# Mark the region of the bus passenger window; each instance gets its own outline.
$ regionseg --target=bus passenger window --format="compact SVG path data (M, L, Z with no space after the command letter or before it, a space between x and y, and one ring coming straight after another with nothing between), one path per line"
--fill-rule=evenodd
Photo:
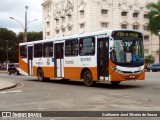
M34 47L34 57L37 58L42 57L42 44L41 43L39 44L35 44Z
M20 54L21 58L27 58L27 46L20 46Z
M72 40L66 40L65 43L65 55L68 56L77 56L78 54L78 40L76 39Z
M43 57L52 57L53 55L53 43L51 42L47 42L49 43L44 43L43 46Z
M91 38L81 38L80 41L79 48L80 50L79 51L80 53L79 54L83 56L84 55L94 55L95 53L95 38L93 37Z

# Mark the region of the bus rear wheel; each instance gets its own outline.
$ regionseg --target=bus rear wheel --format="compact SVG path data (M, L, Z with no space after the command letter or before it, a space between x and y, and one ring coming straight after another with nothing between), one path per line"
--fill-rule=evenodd
M83 75L83 79L85 86L88 86L89 87L94 85L95 83L95 81L93 81L93 78L91 73L88 69L87 71L85 71Z
M44 81L44 74L42 69L38 69L37 76L39 81L42 82Z

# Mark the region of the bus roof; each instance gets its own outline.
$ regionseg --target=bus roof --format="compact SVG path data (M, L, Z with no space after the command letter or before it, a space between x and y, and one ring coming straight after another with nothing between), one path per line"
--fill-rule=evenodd
M126 31L132 31L142 33L140 31L134 30L120 29L116 29L112 30L106 30L94 32L90 33L80 34L70 36L60 37L48 39L34 41L22 43L18 44L21 46L22 45L28 45L32 44L30 45L38 43L51 42L64 40L78 38L90 36L94 36L107 33L108 36L111 36L111 33L114 31L121 31L119 30Z

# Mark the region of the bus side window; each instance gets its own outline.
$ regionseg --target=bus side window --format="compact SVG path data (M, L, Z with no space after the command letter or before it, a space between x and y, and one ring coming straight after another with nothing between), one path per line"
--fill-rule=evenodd
M39 44L34 44L34 57L37 58L42 57L42 51L43 53L42 47L42 43L37 43Z
M24 46L20 46L20 54L21 58L27 58L27 46L26 45Z
M52 57L53 55L53 43L51 42L47 42L49 43L44 43L43 46L43 56L46 57Z
M65 43L65 55L68 56L77 56L78 54L78 40L76 39L72 39L74 40L66 40Z
M84 55L94 55L95 53L95 38L93 37L88 38L90 37L86 38L81 38L80 41L79 50L80 48L79 52L81 52L79 54L83 56Z

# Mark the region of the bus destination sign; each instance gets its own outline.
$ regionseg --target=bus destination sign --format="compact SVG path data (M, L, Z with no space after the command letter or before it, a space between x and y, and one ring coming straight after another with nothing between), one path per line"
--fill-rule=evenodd
M142 34L138 32L130 31L114 31L112 34L113 39L115 37L124 37L137 38L142 38Z

